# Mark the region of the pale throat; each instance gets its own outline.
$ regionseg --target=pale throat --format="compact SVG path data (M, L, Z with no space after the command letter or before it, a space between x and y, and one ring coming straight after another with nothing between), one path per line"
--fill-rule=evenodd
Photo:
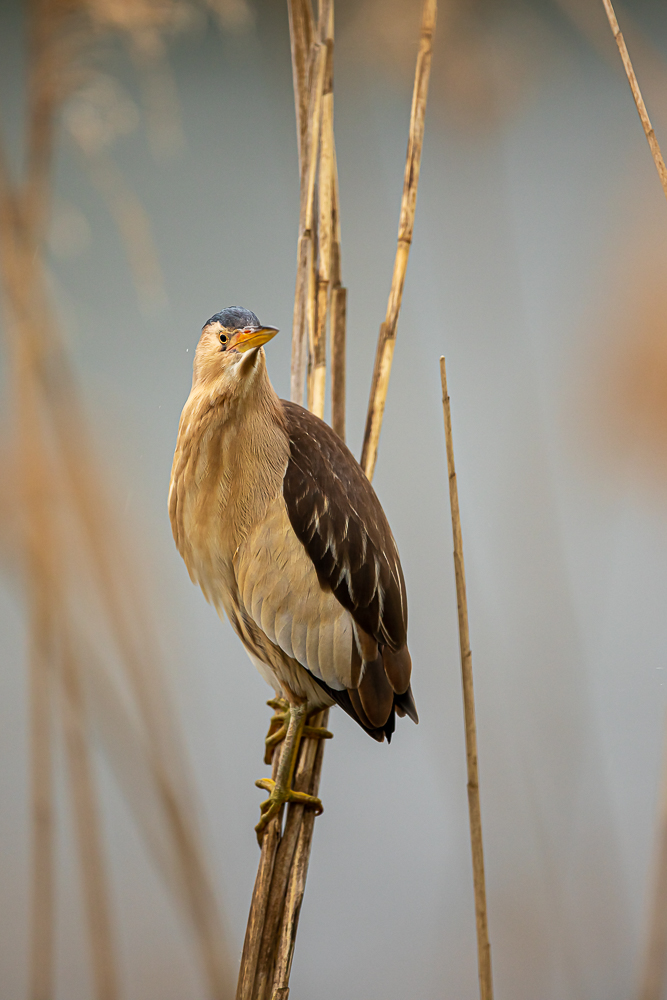
M218 556L226 562L232 559L237 548L255 524L264 517L269 504L282 492L282 483L289 456L289 444L282 417L281 404L270 382L262 359L258 359L258 368L246 392L235 397L219 392L213 406L197 422L201 432L193 434L192 447L196 453L195 464L197 470L191 487L199 496L191 498L206 522L208 539L217 538ZM199 390L200 398L214 395ZM210 498L208 503L201 502L206 494Z

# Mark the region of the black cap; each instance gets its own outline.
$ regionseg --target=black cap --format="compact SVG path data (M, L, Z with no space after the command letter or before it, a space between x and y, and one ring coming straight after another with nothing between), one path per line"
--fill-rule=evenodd
M226 329L244 329L248 327L252 327L259 328L261 325L256 315L251 311L242 307L232 306L226 308L212 316L207 322L204 327L214 322L218 322Z

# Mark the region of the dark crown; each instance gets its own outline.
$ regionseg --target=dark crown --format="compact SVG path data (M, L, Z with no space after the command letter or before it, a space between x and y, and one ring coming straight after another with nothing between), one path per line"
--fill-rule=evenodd
M256 315L251 311L242 307L232 306L224 309L211 317L204 326L207 326L212 323L219 322L227 330L242 329L249 327L259 328L261 325Z

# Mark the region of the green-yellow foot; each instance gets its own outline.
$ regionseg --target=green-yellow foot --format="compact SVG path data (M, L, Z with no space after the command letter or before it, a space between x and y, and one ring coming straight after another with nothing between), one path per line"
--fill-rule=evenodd
M331 738L332 734L322 727L307 726L306 721L315 713L309 712L306 704L285 706L280 698L267 703L276 709L266 740L267 754L265 761L269 763L277 742L283 741L275 781L271 779L261 779L255 782L257 786L270 792L269 798L260 805L261 815L260 820L255 828L260 845L267 824L280 810L285 802L294 802L313 809L319 814L323 809L321 801L314 796L293 790L292 783L299 748L302 737L321 738Z
M283 804L291 802L315 809L316 815L322 814L323 806L321 800L317 797L288 788L282 788L272 779L260 779L255 782L256 786L270 792L269 798L260 804L261 819L255 828L260 846L264 829L268 823L280 810Z

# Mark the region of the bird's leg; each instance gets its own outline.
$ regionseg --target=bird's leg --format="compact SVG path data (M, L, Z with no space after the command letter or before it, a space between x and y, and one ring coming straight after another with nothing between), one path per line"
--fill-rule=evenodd
M315 809L318 815L324 809L319 798L292 789L292 782L300 743L304 732L308 706L304 704L289 707L289 721L281 753L276 779L261 779L255 782L256 786L264 789L270 793L269 798L260 804L261 815L260 820L255 828L260 845L264 829L271 818L277 814L285 802L293 802Z
M277 698L267 701L267 705L275 709L275 713L271 718L268 732L265 741L265 749L264 764L271 765L274 749L286 737L290 711L288 702L285 698ZM333 734L323 727L309 726L308 721L322 712L321 708L315 711L308 714L302 733L302 738L328 739L333 738Z
M274 708L275 712L271 719L269 729L265 741L265 748L264 763L270 765L272 761L274 749L284 738L287 732L287 725L289 718L289 704L285 698L277 697L266 702L268 706Z

